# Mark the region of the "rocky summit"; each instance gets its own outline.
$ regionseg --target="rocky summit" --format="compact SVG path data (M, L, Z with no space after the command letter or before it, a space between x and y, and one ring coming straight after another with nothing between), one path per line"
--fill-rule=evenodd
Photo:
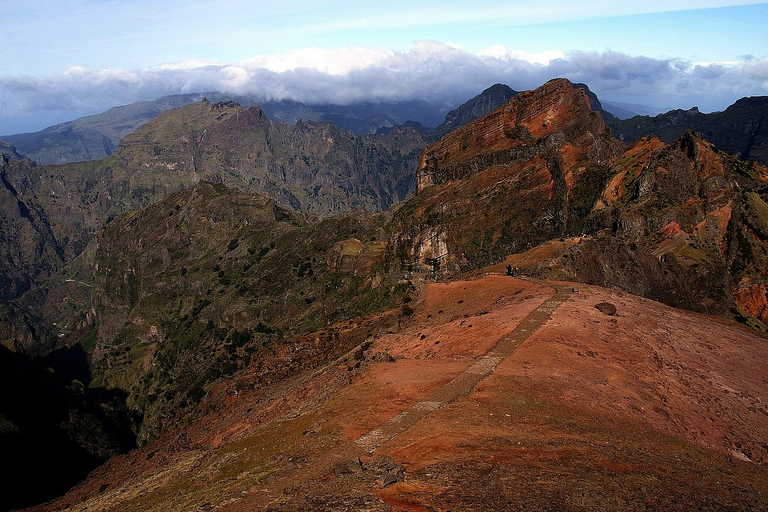
M586 89L559 78L511 99L426 147L412 164L416 195L376 214L359 209L339 215L314 216L311 198L358 192L364 203L375 196L334 181L344 163L386 154L383 139L358 139L325 123L272 124L259 109L203 102L184 108L185 126L169 111L127 138L109 161L93 165L110 191L138 190L164 174L179 180L147 190L148 206L111 217L75 256L63 249L63 260L2 311L5 338L0 363L27 368L30 375L46 375L61 402L56 421L32 430L37 410L17 406L26 398L14 390L0 403L2 440L16 443L4 465L19 468L18 481L34 477L34 467L47 465L45 450L32 450L35 438L56 433L83 470L80 483L45 505L20 492L9 495L7 508L35 505L32 510L735 510L768 508L766 342L768 266L768 169L725 153L692 131L670 143L648 136L628 146L613 136ZM6 162L10 196L41 205L56 241L72 218L48 214L52 198L15 185L25 169ZM306 192L313 175L282 153L293 144L311 162L326 161L329 182L314 196ZM302 207L291 208L287 193L254 194L247 186L279 179ZM399 155L412 155L411 132L390 132ZM107 198L94 190L93 198L70 211L91 212ZM40 493L48 500L73 483L71 479ZM61 360L82 362L83 372L66 372ZM118 167L131 178L114 185ZM57 172L37 169L41 182ZM38 225L31 213L19 225Z

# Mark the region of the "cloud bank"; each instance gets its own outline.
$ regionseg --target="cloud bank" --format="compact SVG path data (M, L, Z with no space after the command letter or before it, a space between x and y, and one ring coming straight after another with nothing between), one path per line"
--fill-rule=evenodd
M169 94L214 91L253 95L266 100L288 99L310 103L350 104L365 101L424 100L446 108L454 107L494 83L504 83L517 90L532 89L555 77L565 77L574 82L584 82L603 100L642 104L664 108L686 108L697 106L704 111L722 110L742 96L768 95L768 57L743 56L739 61L720 63L698 63L675 59L661 59L628 55L618 52L564 52L557 50L534 54L506 49L498 45L477 53L469 52L449 43L420 41L405 53L364 47L348 47L336 50L309 48L278 55L260 55L238 62L192 61L172 63L138 70L111 68L94 70L83 67L72 67L59 74L44 77L0 76L0 133L14 133L9 121L23 116L49 117L52 112L73 117L102 111L112 106L156 98Z

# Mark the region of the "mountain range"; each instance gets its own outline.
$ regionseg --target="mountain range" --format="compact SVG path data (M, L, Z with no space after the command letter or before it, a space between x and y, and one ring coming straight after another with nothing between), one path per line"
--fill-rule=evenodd
M115 151L121 139L164 111L197 102L204 98L214 103L233 101L247 107L258 104L270 120L295 125L299 120L312 121L330 121L339 127L361 135L386 132L399 125L409 125L417 128L433 142L458 126L508 101L517 92L502 84L496 84L461 106L446 113L447 109L422 101L409 101L389 103L362 103L350 105L310 105L295 101L268 101L255 97L212 92L166 96L153 101L143 101L113 108L101 113L53 126L37 132L5 135L0 138L13 145L18 151L39 164L50 165L103 159ZM607 108L631 117L631 112L612 106ZM608 116L614 117L603 109L598 100L596 109Z
M668 142L648 134L629 144L615 137L614 123L584 86L559 79L522 93L497 85L445 117L444 135L405 125L362 136L325 121L275 123L259 107L204 100L164 112L123 138L112 156L92 162L45 167L7 152L2 161L3 346L0 356L8 383L0 405L0 443L10 448L3 464L14 472L5 508L34 505L85 479L62 497L35 510L225 510L624 509L765 508L768 494L765 382L760 376L768 358L763 332L768 328L768 167L735 157L691 130ZM46 419L38 390L27 381L55 390L58 409ZM55 468L31 496L23 486L41 466ZM57 440L40 450L39 438Z
M124 137L166 110L191 104L206 99L213 103L235 102L246 107L258 105L270 120L295 125L299 120L310 121L330 121L340 128L362 135L372 134L381 128L391 128L415 119L431 127L442 122L447 109L442 109L428 103L415 101L384 104L368 103L349 105L308 105L294 101L264 101L260 98L214 92L165 96L153 101L143 101L113 108L101 113L53 126L37 132L5 135L0 138L14 145L16 149L29 158L40 164L61 164L84 161L99 160L111 155Z
M688 129L694 130L720 148L733 154L744 160L756 160L764 165L768 164L768 147L766 143L768 107L768 97L749 97L740 99L723 111L709 114L702 113L695 107L689 110L674 110L654 117L646 116L639 116L624 120L616 119L610 124L615 136L623 140L632 141L646 135L654 135L668 143L677 139Z

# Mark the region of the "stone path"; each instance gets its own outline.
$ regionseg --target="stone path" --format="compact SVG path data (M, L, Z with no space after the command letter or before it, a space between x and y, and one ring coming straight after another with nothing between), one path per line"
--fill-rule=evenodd
M451 381L421 401L411 406L379 427L370 431L356 440L355 444L366 451L370 455L379 447L444 405L470 393L480 381L487 377L551 316L554 311L570 296L572 290L558 285L556 294L533 311L520 323L516 329L501 339L496 346Z

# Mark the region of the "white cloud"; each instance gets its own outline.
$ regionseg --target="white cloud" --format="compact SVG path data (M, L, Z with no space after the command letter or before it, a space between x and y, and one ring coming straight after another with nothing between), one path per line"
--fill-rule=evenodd
M351 103L363 101L389 101L423 99L445 107L456 106L494 83L502 82L517 90L534 88L551 78L560 76L585 83L604 100L686 108L697 104L704 111L721 110L741 96L768 95L768 58L745 57L740 61L695 63L677 59L658 59L615 52L563 52L557 49L535 53L511 50L497 45L474 54L452 45L431 41L417 41L409 51L400 52L355 46L333 50L310 48L277 55L258 55L240 62L224 63L208 60L192 60L137 70L114 68L94 70L79 66L48 77L0 76L0 133L13 133L13 127L3 125L3 117L69 111L74 116L102 111L112 106L174 93L219 91L254 95L266 99L290 99L312 103Z

